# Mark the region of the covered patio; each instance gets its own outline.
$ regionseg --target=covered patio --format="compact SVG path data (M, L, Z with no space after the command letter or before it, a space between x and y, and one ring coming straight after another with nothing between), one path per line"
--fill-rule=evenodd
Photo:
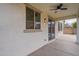
M36 51L30 54L30 56L78 56L79 54L78 50L79 52L79 45L75 43L77 42L75 42L76 40L76 35L62 35L60 36L56 39L57 40L50 42L52 43L49 43L46 45L42 47Z
M68 56L72 55L75 56L79 55L79 44L78 46L79 40L79 5L77 2L76 4L72 3L62 3L64 4L56 3L18 3L20 4L16 3L11 4L7 3L8 4L3 3L5 4L0 4L0 34L0 55L3 56L27 56L25 55L34 56ZM77 38L74 34L73 36L67 35L63 35L62 30L63 27L62 27L59 32L59 21L62 20L69 19L73 19L71 18L76 18L77 20ZM66 10L60 10L64 8ZM51 11L50 9L54 9L56 10L53 10ZM63 25L63 24L61 21L60 23ZM60 5L60 9L59 7ZM55 8L58 8L56 9Z

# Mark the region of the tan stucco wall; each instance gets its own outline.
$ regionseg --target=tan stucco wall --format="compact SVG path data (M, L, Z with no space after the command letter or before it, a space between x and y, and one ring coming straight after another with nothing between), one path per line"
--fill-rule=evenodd
M42 29L41 27L42 31L38 32L36 32L24 33L24 32L26 25L25 26L26 22L26 8L25 10L26 5L24 4L11 4L5 3L7 4L0 4L0 8L1 6L0 11L0 55L3 55L1 56L6 55L4 56L9 55L9 56L11 55L15 56L13 55L27 55L32 52L41 47L42 46L43 46L48 43L48 28L47 25L48 27L47 21L48 19L46 11L41 13L41 20L42 24L41 22ZM44 23L44 18L46 18L46 23Z
M27 55L32 52L43 46L48 43L48 18L47 9L44 8L44 12L41 12L41 31L39 32L34 32L26 33L23 31L27 29L25 29L26 25L26 7L25 9L26 5L27 4L0 4L0 8L1 6L0 11L0 55ZM58 32L58 21L56 21L55 24L55 35L57 38ZM46 19L44 22L45 17Z

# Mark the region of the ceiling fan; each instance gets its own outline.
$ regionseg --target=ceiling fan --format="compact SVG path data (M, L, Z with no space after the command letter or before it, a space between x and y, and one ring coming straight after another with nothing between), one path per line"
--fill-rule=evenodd
M55 10L55 14L56 12L57 14L58 10L67 10L68 8L63 7L63 4L62 3L60 4L54 9L50 9L51 11Z

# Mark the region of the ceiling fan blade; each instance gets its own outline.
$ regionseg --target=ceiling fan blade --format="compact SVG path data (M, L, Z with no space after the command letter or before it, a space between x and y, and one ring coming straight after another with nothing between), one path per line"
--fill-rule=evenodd
M64 4L61 4L57 6L57 9L61 9L63 5Z
M50 9L51 11L54 10L58 10L56 9Z
M67 10L69 8L61 8L61 10Z

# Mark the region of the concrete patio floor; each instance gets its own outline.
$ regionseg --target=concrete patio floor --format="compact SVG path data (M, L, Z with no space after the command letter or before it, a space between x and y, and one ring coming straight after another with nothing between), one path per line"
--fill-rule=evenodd
M54 41L46 45L34 52L29 55L30 56L79 56L79 45L75 43L76 37L75 35L62 35L60 36Z

